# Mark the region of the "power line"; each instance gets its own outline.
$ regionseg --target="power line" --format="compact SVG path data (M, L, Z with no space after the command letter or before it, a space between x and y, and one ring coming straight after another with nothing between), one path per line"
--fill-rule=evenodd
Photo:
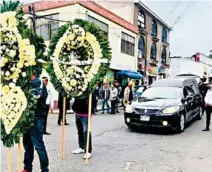
M169 14L170 16L181 3L181 1L180 1L176 2L176 3L174 7L170 12Z
M178 23L181 18L183 18L186 13L187 12L188 12L190 7L194 4L196 0L192 1L190 1L184 10L182 14L178 17L176 21L173 25L172 27L173 27Z

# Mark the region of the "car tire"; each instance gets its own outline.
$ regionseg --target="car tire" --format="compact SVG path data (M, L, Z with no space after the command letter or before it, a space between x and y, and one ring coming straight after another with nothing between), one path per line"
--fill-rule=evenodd
M184 131L185 127L185 116L182 114L181 114L179 119L177 128L176 129L177 134L178 133L182 133Z
M201 120L203 115L203 111L202 107L199 107L199 111L197 117L198 120Z

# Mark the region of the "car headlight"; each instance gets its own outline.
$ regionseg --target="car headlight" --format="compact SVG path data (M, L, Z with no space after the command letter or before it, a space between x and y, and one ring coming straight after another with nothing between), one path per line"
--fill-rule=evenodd
M180 106L172 106L174 107L170 107L163 110L162 113L167 114L172 114L176 112L180 109Z
M133 109L131 105L127 105L125 109L125 112L128 113L133 113Z

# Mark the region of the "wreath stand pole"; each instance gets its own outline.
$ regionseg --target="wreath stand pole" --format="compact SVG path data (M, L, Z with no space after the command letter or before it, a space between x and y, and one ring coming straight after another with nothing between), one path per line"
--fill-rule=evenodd
M18 150L18 172L21 172L21 137L19 137Z
M61 155L61 159L64 160L64 151L65 137L65 120L66 106L66 97L63 97L63 112L62 116L63 114L62 123L62 140Z
M87 135L87 139L86 150L86 154L85 165L88 165L88 153L90 144L89 146L90 141L89 143L90 138L91 124L91 115L92 111L91 113L92 108L91 110L92 106L91 108L92 102L92 93L89 94L89 98L88 113L88 122Z
M11 149L12 148L8 147L8 172L12 172L12 169L11 164L12 166L11 161Z

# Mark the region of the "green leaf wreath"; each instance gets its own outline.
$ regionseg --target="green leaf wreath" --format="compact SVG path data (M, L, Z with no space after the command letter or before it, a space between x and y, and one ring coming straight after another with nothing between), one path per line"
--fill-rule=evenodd
M4 145L11 148L14 144L19 142L19 139L22 134L27 132L34 124L35 114L36 100L33 96L33 91L32 85L30 82L30 77L32 73L38 76L42 73L42 65L38 63L38 59L46 59L43 55L45 51L45 47L44 40L30 29L28 27L23 17L24 13L19 1L8 1L4 0L1 6L1 13L6 17L5 22L3 18L0 36L1 38L1 51L0 49L1 57L0 61L1 65L1 86L2 90L1 97L1 139ZM7 26L7 22L15 23L16 27L11 27ZM28 51L28 61L21 59L22 57L26 57L26 51ZM17 122L14 122L16 117L15 117L19 112L20 116ZM14 99L9 99L12 97L8 97L9 101L6 99L8 95L12 95L13 93ZM13 20L14 16L10 17L15 13L15 20ZM12 124L15 124L15 127L11 127ZM34 60L29 58L34 57ZM20 107L24 109L20 110ZM23 108L24 104L26 107ZM20 95L21 97L17 97ZM6 127L5 125L9 125Z
M52 58L53 56L53 63L51 63L47 69L48 74L49 73L51 80L56 90L64 96L71 96L79 98L84 98L88 96L94 89L97 82L103 82L105 76L109 68L111 57L111 49L108 40L105 35L96 24L81 19L77 19L72 22L61 26L54 35L50 42L49 49L49 57ZM108 63L101 63L94 65L84 65L79 66L71 65L61 62L67 62L75 60L79 62L85 61L89 59L94 59L95 57L101 59L107 59ZM56 63L54 57L57 56L60 62ZM58 67L58 73L56 70ZM63 74L66 72L66 75Z

